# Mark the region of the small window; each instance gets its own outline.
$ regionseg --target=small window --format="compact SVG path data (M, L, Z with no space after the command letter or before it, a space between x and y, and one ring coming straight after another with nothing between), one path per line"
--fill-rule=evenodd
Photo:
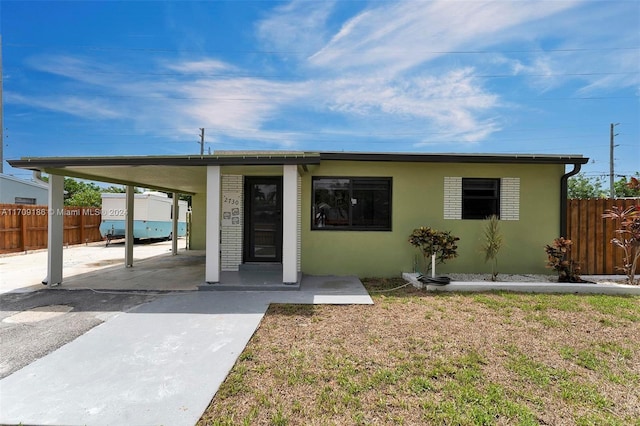
M31 205L35 205L36 203L36 199L34 198L19 197L15 197L15 204Z
M386 231L391 230L391 178L313 178L313 189L312 230L373 230Z
M462 178L462 219L485 219L492 215L500 216L500 179L467 178Z

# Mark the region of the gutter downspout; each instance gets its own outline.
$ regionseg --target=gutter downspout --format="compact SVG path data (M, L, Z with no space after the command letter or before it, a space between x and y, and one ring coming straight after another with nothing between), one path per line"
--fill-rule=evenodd
M567 182L569 177L573 176L579 173L581 169L581 164L575 163L572 165L574 166L573 170L563 175L560 182L561 186L560 197L561 197L560 204L560 232L559 236L566 238L567 228L567 204L568 186Z

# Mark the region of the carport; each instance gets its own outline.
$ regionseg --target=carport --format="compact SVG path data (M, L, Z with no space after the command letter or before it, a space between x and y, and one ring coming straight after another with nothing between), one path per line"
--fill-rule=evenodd
M281 199L278 212L282 225L277 229L278 253L265 270L280 285L300 283L300 201L299 176L307 171L307 165L320 163L320 155L300 152L235 152L226 154L195 156L94 157L75 157L25 158L8 162L14 167L25 169L49 174L49 204L47 277L45 281L51 286L63 283L63 197L64 177L72 177L126 186L125 267L133 267L133 234L134 188L141 187L173 193L173 229L176 236L178 199L180 194L192 195L198 199L199 220L195 222L191 234L202 241L205 254L205 269L202 283L217 284L242 283L244 278L255 275L251 268L244 271L224 270L221 259L226 249L221 246L223 216L222 181L223 175L260 177L264 179L276 179L280 182L279 195ZM171 249L174 255L178 254L176 238ZM258 259L260 264L267 266L267 262Z

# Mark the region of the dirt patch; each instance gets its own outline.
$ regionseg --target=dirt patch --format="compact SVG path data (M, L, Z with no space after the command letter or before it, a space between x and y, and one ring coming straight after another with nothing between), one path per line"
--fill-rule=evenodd
M640 298L593 295L567 295L495 293L470 294L428 293L409 287L386 293L403 281L370 281L365 283L374 298L374 306L272 306L252 339L201 419L200 424L284 424L292 425L351 424L634 424L640 416Z

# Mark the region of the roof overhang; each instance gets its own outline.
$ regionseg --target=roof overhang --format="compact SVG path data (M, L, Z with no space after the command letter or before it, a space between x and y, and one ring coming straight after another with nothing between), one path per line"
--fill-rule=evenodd
M397 153L335 152L310 153L306 152L229 152L217 155L185 156L137 156L79 157L34 157L8 161L12 167L44 172L52 174L117 184L130 185L166 191L192 194L206 192L206 166L218 165L230 170L251 174L251 168L262 173L271 171L277 173L278 166L296 165L307 171L307 166L320 164L321 161L370 161L393 162L456 163L530 164L587 164L588 158L578 155L502 154L443 154Z
M12 167L45 172L51 174L124 185L130 185L172 192L194 194L206 191L206 166L217 165L230 168L251 167L263 171L285 165L296 165L306 168L307 165L320 164L320 155L312 153L284 153L256 154L244 153L235 155L171 156L136 156L126 157L122 156L104 157L33 157L7 161Z

